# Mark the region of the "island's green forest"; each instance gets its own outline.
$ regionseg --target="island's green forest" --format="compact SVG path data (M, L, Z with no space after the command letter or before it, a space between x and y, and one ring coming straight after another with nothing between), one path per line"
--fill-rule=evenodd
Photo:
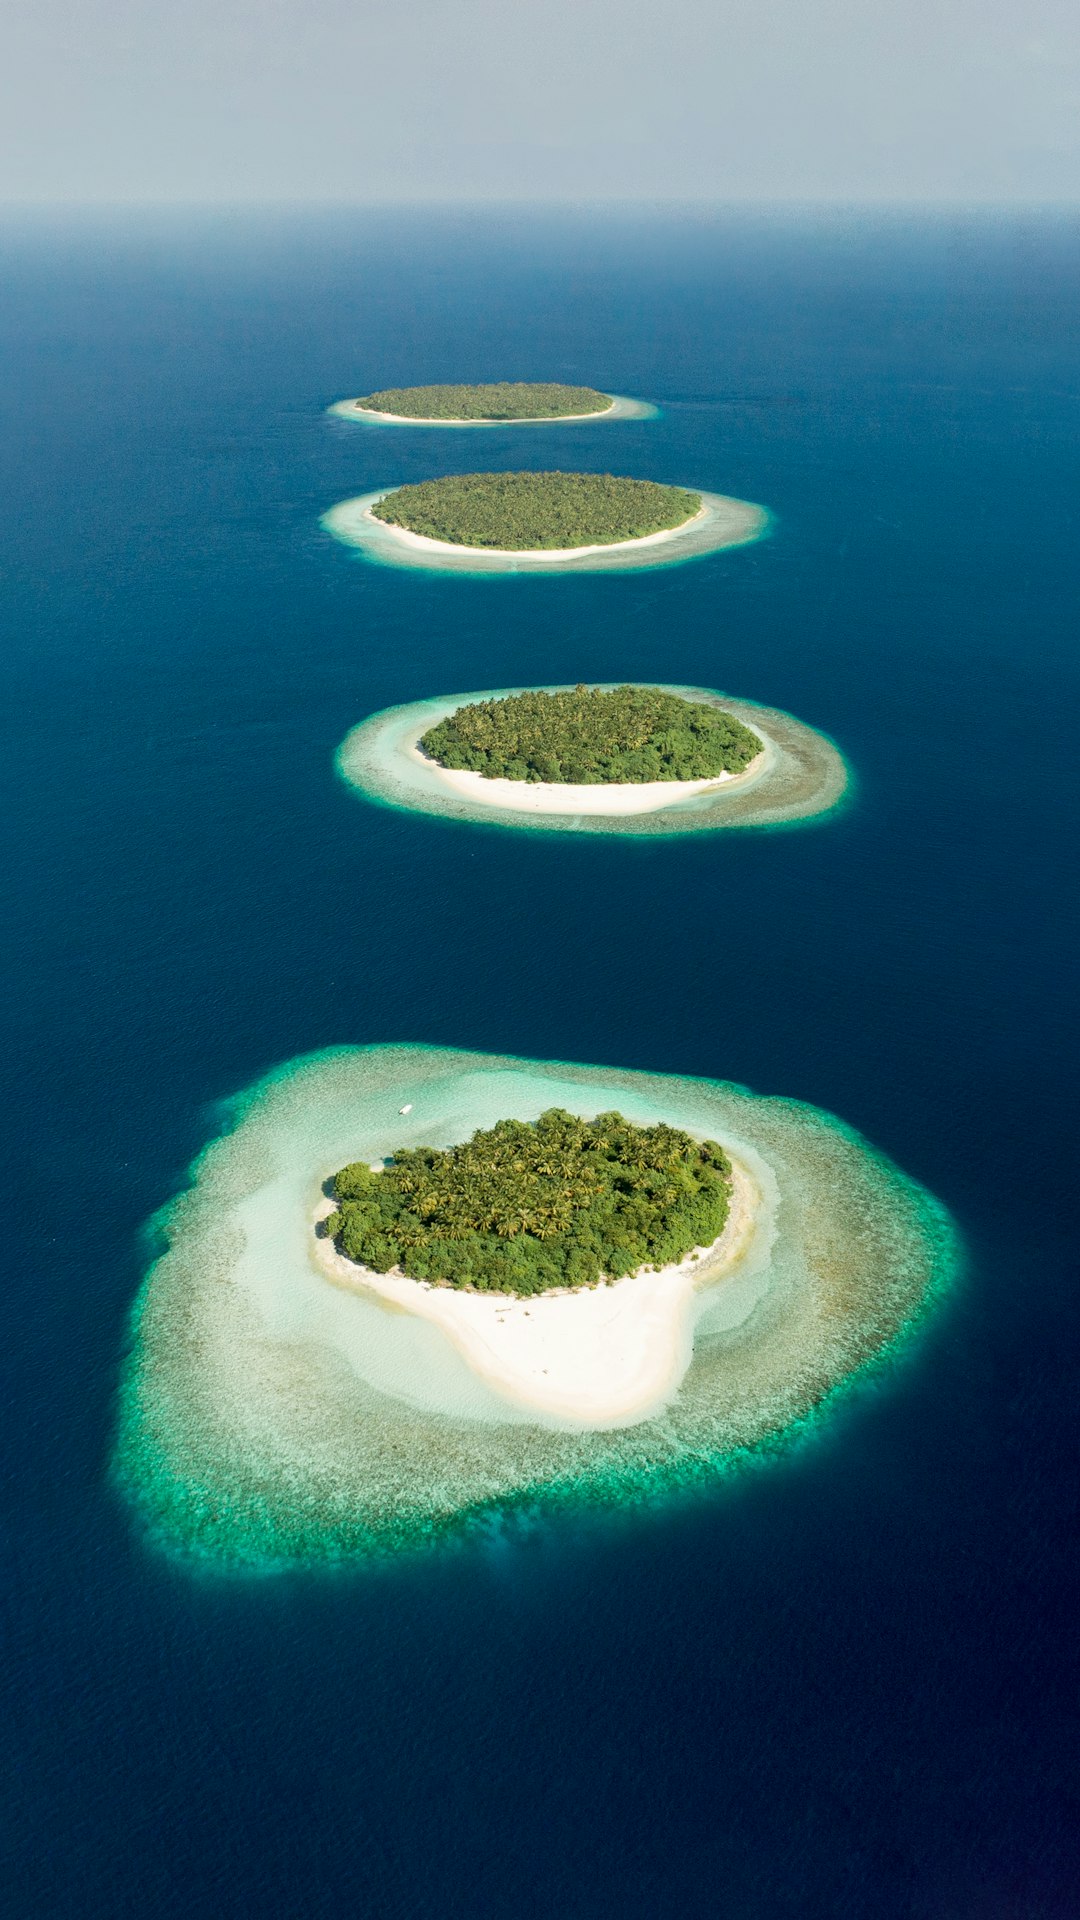
M557 1287L578 1287L679 1261L696 1248L710 1245L723 1230L729 1208L731 1165L722 1147L662 1123L642 1129L613 1111L588 1121L553 1108L531 1124L507 1119L446 1151L422 1147L395 1153L381 1172L359 1162L341 1169L332 1180L337 1206L325 1229L345 1256L380 1273L397 1267L409 1276L453 1286L528 1295Z
M612 397L592 388L551 383L501 382L481 385L445 384L380 390L355 401L360 410L383 412L409 418L444 420L489 420L509 421L533 418L551 418L608 411L613 404Z
M550 692L539 690L463 705L420 738L422 750L444 767L526 782L596 783L698 780L743 771L762 749L761 739L731 714L708 704L689 701L657 687L624 685L610 690L580 685L573 689Z
M378 500L371 508L374 518L432 538L479 548L522 551L614 543L677 527L693 516L701 506L700 495L678 487L605 474L555 472L470 473L402 486Z

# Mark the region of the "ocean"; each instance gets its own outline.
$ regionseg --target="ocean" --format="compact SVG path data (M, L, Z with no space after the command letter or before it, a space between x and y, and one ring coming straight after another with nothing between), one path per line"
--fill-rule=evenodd
M471 211L25 215L0 228L4 648L4 1091L6 1215L4 1747L8 1913L31 1915L511 1920L1069 1920L1076 1913L1077 1305L1075 1235L1077 548L1074 468L1080 411L1080 247L1067 215ZM118 1489L111 1465L132 1310L152 1251L145 1224L181 1191L230 1098L304 1053L391 1042L730 1081L834 1112L944 1203L964 1244L964 1268L908 1349L785 1445L688 1497L637 1510L562 1510L381 1562L225 1574L164 1552ZM661 838L516 832L366 804L334 771L343 736L372 712L458 690L627 678L714 688L788 711L837 742L855 782L844 808L797 828ZM768 539L651 572L474 578L374 567L319 527L337 500L468 466L598 468L728 493L769 508ZM324 411L342 396L402 383L502 378L580 381L657 403L658 418L462 434L353 428Z

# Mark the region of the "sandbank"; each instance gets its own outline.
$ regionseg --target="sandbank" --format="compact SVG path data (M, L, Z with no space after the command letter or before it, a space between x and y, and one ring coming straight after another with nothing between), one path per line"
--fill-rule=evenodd
M869 1364L895 1353L957 1264L956 1240L948 1217L935 1200L836 1118L805 1105L713 1081L412 1046L345 1047L289 1062L227 1105L220 1134L197 1158L188 1185L153 1222L152 1261L135 1308L121 1388L115 1474L152 1538L170 1551L219 1567L259 1570L419 1549L451 1531L478 1531L574 1505L643 1505L711 1485L762 1443L794 1430ZM554 1104L589 1117L613 1107L641 1126L661 1120L722 1144L760 1194L747 1247L714 1285L696 1285L686 1314L692 1352L659 1408L599 1424L531 1407L495 1387L443 1326L362 1286L332 1284L314 1257L313 1217L325 1178L352 1158L381 1159L396 1147L450 1145L506 1116L530 1121ZM609 1307L617 1289L600 1289L585 1311ZM703 1034L705 1052L722 1053L723 1031Z
M398 1272L377 1274L344 1257L326 1237L312 1237L315 1262L336 1286L373 1293L405 1311L425 1318L443 1330L468 1363L499 1395L531 1410L596 1427L625 1423L655 1413L670 1397L687 1369L692 1353L693 1307L700 1290L717 1284L733 1270L750 1245L762 1196L747 1168L733 1162L731 1206L723 1234L710 1246L665 1269L640 1271L613 1284L574 1290L557 1290L525 1298L461 1290L417 1281ZM316 1211L316 1221L330 1213L334 1202L323 1199Z
M371 800L460 819L537 830L673 833L738 826L791 824L828 812L846 792L849 776L842 755L828 738L784 713L707 689L669 686L663 690L724 709L746 725L763 741L762 752L741 772L703 781L591 784L518 782L440 766L419 747L420 737L459 706L523 689L442 696L376 714L349 732L337 754L337 768L344 780Z
M626 396L612 395L610 405L590 412L575 414L529 416L511 420L493 419L452 419L428 417L401 416L363 408L352 398L333 403L327 410L329 414L350 421L377 425L461 428L514 428L524 425L554 426L584 422L654 418L658 416L660 410L653 404Z
M755 774L765 755L759 754L739 776L724 772L705 780L626 783L555 783L514 781L504 778L490 778L474 771L443 768L416 747L412 751L417 760L427 760L445 787L475 804L534 814L620 816L655 812Z
M766 510L756 504L693 489L701 495L701 507L679 526L629 540L561 549L505 550L467 547L457 543L437 540L379 520L370 509L394 488L387 487L337 504L322 517L321 526L338 540L361 551L365 558L382 564L429 567L441 570L493 573L588 571L658 566L751 542L765 535L770 520Z

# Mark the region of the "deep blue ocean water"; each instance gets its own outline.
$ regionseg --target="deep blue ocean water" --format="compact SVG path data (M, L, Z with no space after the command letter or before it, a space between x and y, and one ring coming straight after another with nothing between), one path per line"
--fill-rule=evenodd
M863 1920L1064 1920L1080 1912L1077 1776L1076 848L1079 837L1076 458L1080 407L1080 246L1066 218L493 214L163 216L11 223L2 231L3 793L5 1310L2 1455L8 1530L3 1658L8 1912L22 1916L372 1916L372 1920ZM138 1233L217 1125L215 1103L290 1056L336 1042L406 1040L728 1078L835 1109L947 1202L966 1237L968 1270L912 1355L779 1461L689 1505L619 1525L582 1517L386 1570L229 1581L194 1577L149 1549L108 1482L116 1377L144 1258ZM334 779L332 749L366 712L440 691L581 679L700 683L787 708L835 737L857 770L856 803L817 827L653 844L477 830L366 806ZM371 568L318 530L326 506L378 484L484 464L610 468L759 499L777 518L760 546L645 575L467 580ZM476 434L355 431L322 415L332 399L391 383L508 377L580 380L661 403L657 422Z

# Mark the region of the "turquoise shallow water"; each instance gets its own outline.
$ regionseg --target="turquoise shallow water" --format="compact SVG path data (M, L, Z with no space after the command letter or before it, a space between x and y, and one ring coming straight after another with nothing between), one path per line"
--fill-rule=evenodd
M6 1213L4 1721L10 1904L19 1915L499 1916L930 1920L1070 1914L1078 1870L1073 1812L1077 1299L1074 1238L1076 555L1071 506L1080 381L1076 234L1066 219L887 221L473 215L434 220L175 216L4 228L3 353L4 832ZM110 1474L131 1315L149 1258L142 1232L227 1122L219 1103L310 1052L398 1042L730 1082L838 1114L949 1209L968 1265L912 1346L766 1464L623 1513L590 1501L493 1522L431 1554L254 1579L193 1574L149 1542ZM446 690L633 678L726 689L797 716L843 746L856 797L810 831L646 838L516 833L361 804L334 773L334 752L356 719ZM768 541L646 574L481 581L365 566L318 526L334 501L457 466L466 435L358 432L324 413L337 396L416 378L580 378L656 401L654 420L482 435L485 465L607 465L769 504Z

